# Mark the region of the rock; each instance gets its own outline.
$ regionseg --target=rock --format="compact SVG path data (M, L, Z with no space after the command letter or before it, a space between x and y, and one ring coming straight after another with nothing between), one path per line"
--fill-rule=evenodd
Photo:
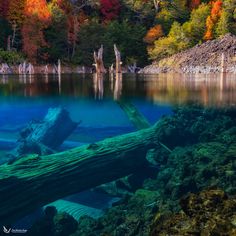
M219 38L214 40L208 41L202 44L178 53L170 57L165 58L158 62L154 62L153 64L146 67L142 69L139 73L146 74L153 74L170 72L191 73L195 74L198 73L217 73L221 71L221 65L222 53L226 54L226 71L229 72L236 73L236 68L234 58L236 54L236 36L230 34L226 34L223 38Z
M151 236L180 235L227 235L232 236L236 234L236 198L230 198L221 190L216 189L214 190L206 190L197 194L191 194L180 201L180 203L182 210L181 212L174 214L162 214L158 213L154 219L153 223L151 227Z
M30 229L27 234L27 235L32 236L67 236L72 234L76 232L78 225L78 223L73 217L66 213L61 212L57 214L57 210L53 207L47 207L45 210L44 214L45 214L43 218L37 221Z

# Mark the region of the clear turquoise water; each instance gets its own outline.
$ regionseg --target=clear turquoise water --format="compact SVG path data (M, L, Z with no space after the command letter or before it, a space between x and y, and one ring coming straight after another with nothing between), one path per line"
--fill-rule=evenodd
M32 120L42 120L49 108L56 107L63 107L68 111L72 120L81 123L77 129L73 132L58 150L59 151L82 145L91 143L121 134L124 134L136 130L124 112L116 102L121 99L131 102L148 121L152 124L156 122L164 115L171 115L173 106L195 103L204 105L202 106L219 108L233 106L236 104L236 80L234 75L227 75L226 78L219 75L205 75L192 76L174 75L142 76L124 75L121 83L116 83L116 81L106 78L101 82L95 81L92 75L63 75L61 80L54 76L35 75L31 77L1 76L0 81L0 164L7 161L5 154L16 146L16 142L19 136L19 131L23 128ZM97 196L102 201L94 205L81 201L81 194L78 198L79 204L86 205L91 208L83 208L79 214L87 214L96 208L96 210L100 210L110 202L112 198L106 199L104 204L103 200L108 196ZM34 217L31 216L25 220L15 225L19 226L28 227ZM85 199L92 195L88 192L85 192ZM91 203L97 198L93 196Z

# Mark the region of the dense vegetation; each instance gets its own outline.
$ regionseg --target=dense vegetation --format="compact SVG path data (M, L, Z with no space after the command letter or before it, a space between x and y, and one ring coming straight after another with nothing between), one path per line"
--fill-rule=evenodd
M121 51L124 63L128 64L136 62L141 66L147 64L149 59L156 60L193 46L196 44L222 36L229 32L236 34L236 0L131 0L11 0L0 0L0 48L6 51L13 52L11 51L23 52L26 58L35 63L51 63L60 58L66 63L91 65L93 50L98 48L101 44L105 44L105 63L110 64L113 59L111 52L114 43L116 43ZM18 58L18 56L10 54L9 58Z

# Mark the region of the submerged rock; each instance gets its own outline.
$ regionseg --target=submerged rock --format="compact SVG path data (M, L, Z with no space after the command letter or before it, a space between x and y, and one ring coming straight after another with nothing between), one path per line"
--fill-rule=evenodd
M56 208L52 207L47 207L44 213L45 213L44 217L35 223L31 228L27 234L27 235L32 236L66 236L70 235L76 231L78 224L78 223L73 217L68 214L63 212L57 213L57 212Z
M180 201L180 204L182 209L179 213L173 214L157 214L151 227L151 236L182 235L180 236L190 235L188 236L203 235L225 235L232 236L236 235L236 198L228 198L224 191L215 189L217 190L209 190L203 191L198 194L191 194Z

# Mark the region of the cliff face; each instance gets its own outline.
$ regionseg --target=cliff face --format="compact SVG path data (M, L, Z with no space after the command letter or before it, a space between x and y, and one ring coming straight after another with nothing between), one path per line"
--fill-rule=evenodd
M236 35L228 34L223 37L218 39L199 44L192 48L176 54L168 58L163 59L159 62L155 62L151 65L144 68L140 73L162 73L169 72L192 73L203 73L220 72L221 66L222 53L226 54L225 55L225 59L226 67L227 72L232 72L236 73Z

